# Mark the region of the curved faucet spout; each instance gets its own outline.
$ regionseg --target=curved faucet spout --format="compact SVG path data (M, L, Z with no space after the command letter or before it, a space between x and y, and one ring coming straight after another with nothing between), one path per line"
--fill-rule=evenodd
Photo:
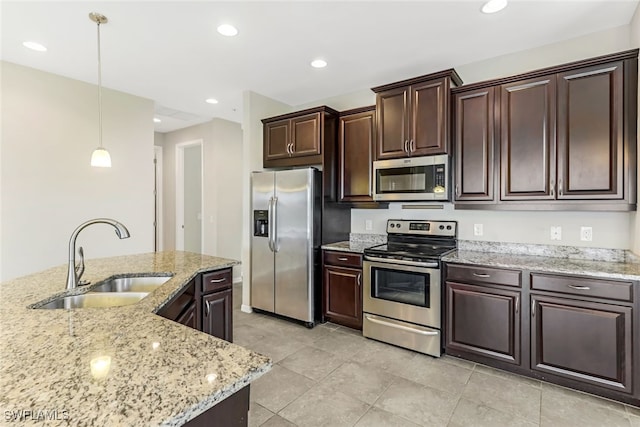
M78 274L76 272L75 259L75 250L77 235L85 228L93 224L98 224L102 223L110 225L114 227L116 235L121 239L129 238L130 234L127 228L121 223L115 220L106 218L97 218L85 222L78 226L73 232L69 241L69 252L68 269L66 290L68 290L76 288L81 277L82 273Z

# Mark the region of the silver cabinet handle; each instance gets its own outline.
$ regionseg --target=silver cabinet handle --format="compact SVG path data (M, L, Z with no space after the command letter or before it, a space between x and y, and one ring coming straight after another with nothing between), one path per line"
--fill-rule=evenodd
M278 252L278 248L277 225L277 208L278 198L274 196L273 201L273 205L272 209L273 213L273 228L272 226L273 235L272 239L273 245L273 252Z
M563 195L563 184L562 179L559 179L558 182L558 195L561 196Z
M408 146L409 142L410 141L406 140L404 142L404 152L408 154L409 152Z
M370 321L381 325L398 329L409 332L430 336L438 335L440 333L436 331L425 331L419 330L409 327L403 325L399 325L387 322L367 315L366 318Z
M341 261L346 261L349 259L345 257L339 257L338 260Z
M409 147L409 151L411 152L415 152L416 150L415 146L415 142L414 140L410 140Z
M455 189L456 196L459 197L460 195L460 189L458 184L456 184Z
M517 297L516 295L515 308L515 313L518 314L519 312L519 298L520 300L519 294Z
M295 141L290 143L290 153L292 156L295 152L294 147Z
M535 317L535 302L536 301L532 300L531 307L531 313L532 317Z
M207 316L208 317L210 313L210 303L211 302L207 301L205 303L205 308L206 308L205 312L205 316Z
M226 281L226 278L221 278L223 279L212 279L211 278L210 283L221 283Z
M360 286L361 286L361 279L362 275L360 272L357 276L357 285Z
M550 184L550 195L551 197L555 197L555 180L551 179Z
M473 273L473 276L481 278L490 278L491 276L489 274L483 273Z
M584 286L568 284L567 286L570 288L577 290L590 290L590 287L588 286Z

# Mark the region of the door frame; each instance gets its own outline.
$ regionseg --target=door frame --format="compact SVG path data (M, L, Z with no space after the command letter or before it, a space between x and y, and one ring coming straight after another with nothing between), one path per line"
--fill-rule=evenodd
M176 197L175 202L175 249L179 251L184 251L184 230L182 226L184 222L184 149L193 146L200 146L201 168L201 174L200 178L201 184L201 192L200 196L201 200L201 243L200 252L203 253L204 241L204 213L205 209L204 200L204 150L203 139L197 139L176 144L176 149L175 153L176 161L176 182L175 193Z
M154 195L155 205L155 226L154 230L155 234L155 248L156 252L164 251L164 209L163 198L164 194L163 185L163 147L154 145L154 157L155 179L154 189L155 193Z

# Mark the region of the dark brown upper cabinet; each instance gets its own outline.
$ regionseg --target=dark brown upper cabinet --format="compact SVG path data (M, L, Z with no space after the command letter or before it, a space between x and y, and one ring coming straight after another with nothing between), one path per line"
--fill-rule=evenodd
M371 190L372 186L372 163L374 159L376 133L375 122L375 106L341 112L339 120L338 147L338 202L373 202Z
M454 117L456 208L559 210L596 210L623 211L636 209L637 183L637 109L638 48L636 49L508 77L452 89Z
M276 167L305 166L323 164L323 157L326 143L331 152L335 152L335 125L338 113L328 107L323 106L270 118L263 119L263 166L267 168Z
M495 201L494 183L495 179L494 168L495 137L494 88L490 87L453 95L455 127L454 131L455 157L455 201L480 201L484 203Z
M558 74L558 126L557 130L558 148L558 199L569 199L596 198L601 199L623 199L624 162L623 115L624 108L623 61L611 63Z
M500 86L501 162L501 200L510 200L553 199L555 180L555 150L556 146L555 129L555 76L551 76L524 80Z
M376 115L377 129L376 156L377 160L437 154L444 154L449 152L449 92L451 87L463 83L454 69L444 71L378 87L372 89L376 94Z

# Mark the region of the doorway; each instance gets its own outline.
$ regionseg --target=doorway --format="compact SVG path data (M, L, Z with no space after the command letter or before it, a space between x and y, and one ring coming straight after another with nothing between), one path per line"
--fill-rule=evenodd
M163 251L164 247L163 224L163 146L154 146L154 216L153 227L154 225L154 251L157 252Z
M177 144L176 149L176 250L182 250L191 252L202 253L203 247L203 228L202 223L203 201L203 140L196 140Z

